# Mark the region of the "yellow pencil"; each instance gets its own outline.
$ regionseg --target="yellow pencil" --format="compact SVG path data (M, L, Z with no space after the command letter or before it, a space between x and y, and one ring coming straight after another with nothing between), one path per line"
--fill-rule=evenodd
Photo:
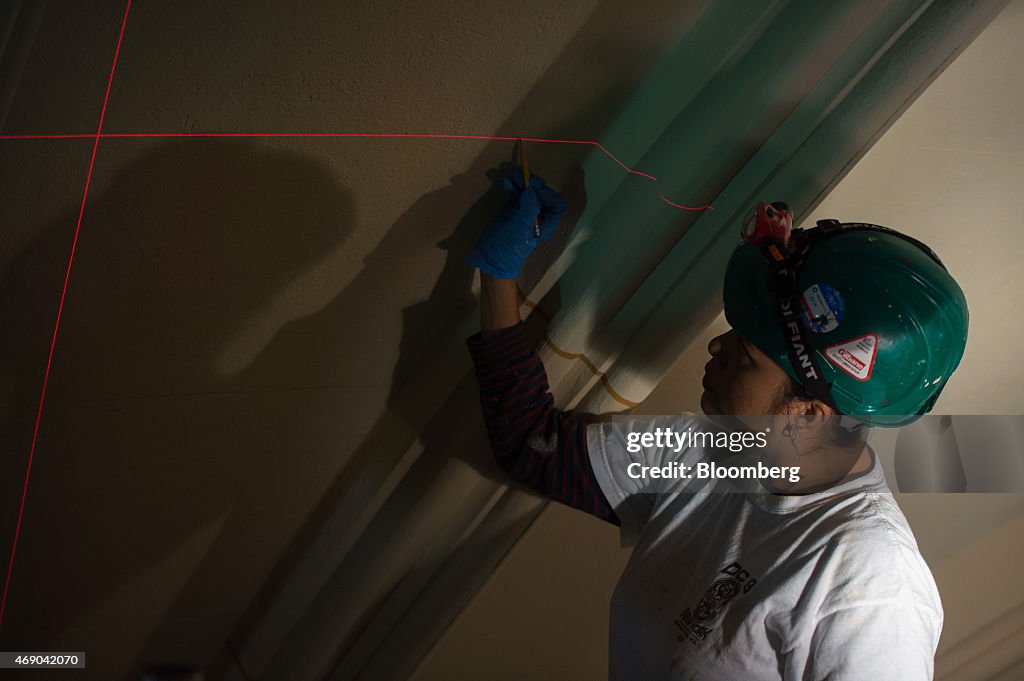
M524 189L529 187L530 183L527 159L524 146L521 137L519 143L520 157L522 170L524 181ZM535 221L535 227L534 229L535 237L540 237L539 219Z

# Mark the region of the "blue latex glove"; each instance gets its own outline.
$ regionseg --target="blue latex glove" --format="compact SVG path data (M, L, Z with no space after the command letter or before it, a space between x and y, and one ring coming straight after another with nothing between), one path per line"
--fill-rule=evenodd
M544 180L536 176L530 176L530 188L523 189L522 173L516 173L502 180L502 188L511 195L503 210L489 223L475 245L468 259L467 263L494 277L507 279L516 278L525 260L534 249L551 238L566 207L566 201L559 192L545 184ZM539 217L539 237L536 233L535 222Z

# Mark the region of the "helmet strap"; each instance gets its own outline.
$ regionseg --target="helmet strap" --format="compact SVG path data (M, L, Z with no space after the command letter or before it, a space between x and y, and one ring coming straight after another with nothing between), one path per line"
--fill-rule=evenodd
M830 407L836 414L840 414L831 393L830 385L826 380L808 338L808 330L801 314L801 298L797 278L799 269L809 248L802 229L793 230L789 245L777 240L767 240L761 244L762 253L769 265L769 290L775 294L774 306L775 314L786 343L789 360L804 389L814 398Z

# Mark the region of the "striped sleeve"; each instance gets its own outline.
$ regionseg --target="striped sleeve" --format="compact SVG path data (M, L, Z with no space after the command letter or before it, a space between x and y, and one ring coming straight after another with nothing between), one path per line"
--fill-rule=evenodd
M514 479L546 497L591 514L618 526L620 522L598 485L588 456L585 417L581 414L555 409L542 362L527 340L521 323L485 337L478 333L468 339L467 344L476 369L485 424L495 457L500 467Z

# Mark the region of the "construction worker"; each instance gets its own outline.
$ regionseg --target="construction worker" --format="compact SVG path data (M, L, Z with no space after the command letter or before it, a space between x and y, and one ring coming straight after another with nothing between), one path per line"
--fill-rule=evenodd
M535 175L526 189L514 177L503 181L510 200L480 236L468 262L482 271L481 332L467 340L480 384L484 419L497 461L511 477L543 495L620 526L624 542L636 544L611 601L610 672L611 679L930 680L943 614L937 589L906 520L886 486L879 461L867 441L868 428L903 426L929 411L963 355L969 318L964 294L936 256L922 243L883 227L822 221L811 230L794 230L786 204L759 204L728 264L724 289L725 315L732 329L710 341L700 406L706 414L604 419L554 408L542 363L523 335L515 277L531 250L551 237L565 208L565 198ZM721 432L734 420L768 441L748 448L762 467L731 467L736 449L695 443L694 432ZM757 480L700 480L692 471L716 465L719 471L798 469L799 475L760 474Z

